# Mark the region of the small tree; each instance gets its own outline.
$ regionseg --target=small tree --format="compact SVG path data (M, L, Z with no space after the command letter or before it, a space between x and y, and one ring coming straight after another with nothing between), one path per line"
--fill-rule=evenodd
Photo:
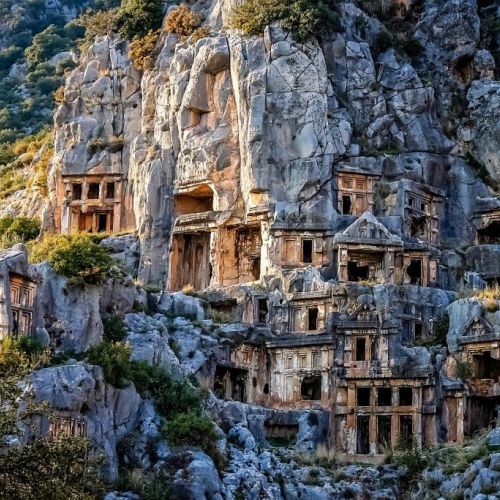
M155 61L158 54L157 44L159 36L159 32L150 30L144 37L134 39L130 44L128 55L134 66L138 71L151 70L154 66Z
M47 439L40 438L16 447L9 447L0 439L0 489L2 498L11 499L36 499L49 498L54 500L79 499L93 499L100 485L97 479L96 461L88 459L89 447L87 440L80 438ZM32 395L23 390L24 385L20 383L25 381L32 367L26 355L20 347L20 341L11 337L5 337L0 343L0 438L8 435L21 436L23 427L33 432L37 429L33 424L33 416L48 415L48 410L46 406L35 402Z
M163 4L161 0L123 0L117 15L117 23L120 34L131 40L136 37L140 37L144 36L151 30L156 30L161 27L163 19Z
M167 14L165 25L165 30L170 33L174 33L182 37L189 37L200 25L203 20L203 16L190 10L184 3Z

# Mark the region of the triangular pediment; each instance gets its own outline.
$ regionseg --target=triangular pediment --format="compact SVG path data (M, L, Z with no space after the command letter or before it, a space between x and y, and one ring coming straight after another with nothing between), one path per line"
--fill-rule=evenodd
M364 303L358 306L349 316L349 321L368 322L378 322L379 317L378 316L378 312L376 308L372 305Z
M461 336L474 337L479 337L485 335L490 334L494 332L493 326L483 317L478 315L474 315L465 326L462 331Z
M337 234L333 240L338 241L372 240L376 244L377 241L387 244L388 243L399 245L403 244L401 238L390 233L390 231L370 212L365 212L352 224L342 232Z

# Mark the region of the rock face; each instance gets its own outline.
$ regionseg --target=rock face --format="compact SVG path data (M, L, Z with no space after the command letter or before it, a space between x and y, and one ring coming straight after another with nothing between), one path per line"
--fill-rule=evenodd
M90 437L93 444L105 454L105 474L112 479L117 476L118 468L117 443L128 433L135 429L147 415L147 405L136 392L133 384L124 389L117 389L103 381L102 368L78 364L47 368L33 372L31 380L36 397L41 401L47 401L51 407L57 409L55 415L57 419L58 413L84 416L86 424L86 434Z

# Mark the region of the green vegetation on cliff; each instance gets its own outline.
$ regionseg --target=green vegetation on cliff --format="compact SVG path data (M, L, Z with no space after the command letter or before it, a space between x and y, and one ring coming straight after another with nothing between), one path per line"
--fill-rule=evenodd
M36 499L49 498L56 500L95 498L102 491L97 479L96 468L98 462L89 458L90 445L86 439L69 437L54 439L43 437L29 440L24 446L9 445L3 439L0 445L0 488L2 498ZM23 432L17 422L23 422L28 433L35 437L37 431L36 422L40 416L51 417L46 405L38 403L24 390L21 382L26 381L31 370L36 368L24 351L21 341L12 337L5 337L0 343L0 437L10 436L10 442L21 437Z
M290 2L283 2L279 0L246 0L241 4L234 7L231 13L230 26L234 28L239 29L248 34L257 35L262 34L266 26L274 22L280 22L283 27L292 33L297 41L304 42L311 38L335 31L339 28L339 23L335 0L297 0Z

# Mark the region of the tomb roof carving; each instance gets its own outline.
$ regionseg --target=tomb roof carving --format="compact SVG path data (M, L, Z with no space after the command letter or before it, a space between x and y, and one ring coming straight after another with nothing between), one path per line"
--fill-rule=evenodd
M334 243L358 243L374 245L388 245L403 246L402 239L398 236L392 234L373 214L369 212L365 212L357 220L341 233L334 236Z

